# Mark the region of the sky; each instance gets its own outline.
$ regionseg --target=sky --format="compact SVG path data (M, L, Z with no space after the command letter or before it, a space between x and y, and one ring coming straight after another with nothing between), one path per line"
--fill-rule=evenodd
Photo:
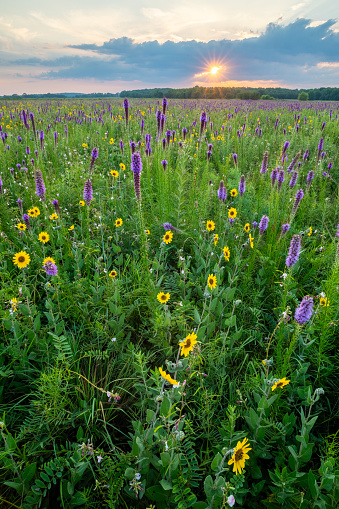
M269 0L215 0L211 3L204 0L145 0L141 3L137 0L97 0L60 0L53 2L38 0L14 0L3 5L0 12L0 95L9 94L60 92L115 92L142 88L208 86L253 86L299 88L309 88L325 86L339 86L339 9L337 0L288 0L273 2Z

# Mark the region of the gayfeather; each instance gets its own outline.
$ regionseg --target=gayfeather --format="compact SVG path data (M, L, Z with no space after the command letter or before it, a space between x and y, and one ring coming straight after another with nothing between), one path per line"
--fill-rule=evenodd
M132 155L134 152L135 154L136 145L134 141L130 141L130 146Z
M277 179L278 174L278 170L279 169L276 168L272 169L271 176L272 186L273 188Z
M205 130L207 122L207 115L205 111L204 110L201 114L200 121L200 134L202 134Z
M300 203L300 202L304 195L304 193L302 189L299 189L296 194L295 199L295 201L292 209L292 213L293 215L296 211Z
M185 126L182 130L184 142L186 140L187 130L187 129Z
M60 214L61 210L60 212L59 201L57 199L53 199L52 204L54 205L55 211L56 213Z
M337 228L336 236L339 237L339 225L338 223Z
M133 172L135 193L137 201L140 202L141 200L140 176L141 175L142 167L142 162L140 152L134 152L131 156L131 168Z
M23 122L27 130L29 129L29 125L27 121L27 115L25 110L22 111L22 116Z
M26 154L29 155L30 153L30 149L27 145L26 150Z
M237 155L235 152L232 156L234 161L234 164L237 165Z
M141 137L143 135L144 125L144 118L142 118L141 121Z
M254 230L257 228L258 224L255 220L252 224Z
M297 162L300 157L300 152L298 152L294 158L292 160L287 169L287 172L290 173L292 172Z
M268 216L264 215L263 215L259 224L259 234L262 235L266 230L268 226L269 218Z
M119 144L120 146L121 154L123 154L123 148L124 144L123 146L123 140L120 140Z
M157 126L157 130L159 134L161 130L161 114L162 116L161 110L157 110L156 114Z
M173 227L171 223L167 222L166 222L161 225L164 227L165 231L171 230L172 231L176 231L178 230L174 227Z
M126 126L128 126L129 114L129 102L127 98L125 98L123 102L123 106L125 111L125 116Z
M17 201L16 201L18 205L20 211L22 212L23 208L23 199L22 201L19 197Z
M163 170L165 171L167 167L168 164L167 159L166 161L165 159L161 161L162 167L163 165Z
M322 132L325 127L326 125L326 122L323 122L322 125L321 130Z
M227 197L227 191L225 187L223 179L222 181L221 179L219 183L218 196L219 200L223 201L224 203Z
M160 132L162 133L164 129L165 121L166 123L166 116L163 114L161 114L160 127Z
M309 156L309 149L306 149L306 150L303 156L303 161L305 162Z
M287 140L284 144L282 152L282 155L286 153L287 149L289 148L290 142L288 141Z
M43 150L44 146L44 132L45 131L41 130L39 135L40 143L41 150Z
M50 261L47 261L43 266L44 270L45 270L47 275L53 276L57 275L58 271L56 264Z
M298 177L298 171L294 171L290 181L289 183L289 187L292 189L295 185Z
M36 129L35 124L34 115L31 111L29 114L29 118L31 122L34 135L35 139L36 137Z
M290 268L291 267L298 261L301 249L301 240L300 236L296 234L292 237L289 250L289 253L286 259L286 266Z
M285 179L285 172L282 168L281 170L279 170L277 178L277 187L278 191L280 191L283 183Z
M212 155L212 151L210 150L208 150L207 153L207 160L209 161Z
M260 172L261 174L265 174L267 172L268 160L268 155L269 155L268 151L265 151L263 155L263 158Z
M307 176L307 188L308 190L314 177L314 171L310 170Z
M163 112L162 112L165 116L167 106L168 104L168 100L164 97L162 102Z
M25 224L28 229L31 229L31 223L30 225L29 215L27 214L23 214L23 218L22 218Z
M98 157L98 149L95 147L94 147L91 153L91 159L89 171L91 172L93 169L95 162Z
M282 225L282 230L281 235L283 235L288 231L290 230L290 224L286 223Z
M91 201L93 198L93 194L92 183L90 179L88 178L85 183L84 188L83 195L83 199L87 202L85 203L89 206Z
M318 147L317 158L317 162L318 162L322 151L323 151L324 138L322 137L319 142Z
M46 193L45 185L44 185L42 172L40 170L36 170L35 172L35 176L36 192L37 196L41 198L42 201L46 200L45 199L45 191Z
M54 131L54 137L55 145L57 145L58 141L58 135L57 131Z
M239 186L239 192L240 196L244 196L243 195L245 191L246 186L245 177L243 174L240 179Z
M167 129L166 134L167 145L169 145L171 137L171 132L172 131L168 130Z
M303 297L300 306L296 309L294 317L297 322L301 325L302 325L309 321L312 315L313 309L313 299L312 297L307 295L307 296Z
M3 183L0 175L0 195L4 194L3 193Z

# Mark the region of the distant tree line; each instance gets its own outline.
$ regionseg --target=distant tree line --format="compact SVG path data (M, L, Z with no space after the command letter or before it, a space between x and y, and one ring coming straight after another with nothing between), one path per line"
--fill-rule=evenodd
M339 88L324 87L316 89L298 89L276 88L260 88L238 87L204 87L197 86L190 88L175 89L169 88L141 89L142 90L122 91L119 97L140 98L161 98L165 96L168 98L183 99L249 99L256 100L260 99L273 100L280 100L284 99L295 100L312 100L339 101Z

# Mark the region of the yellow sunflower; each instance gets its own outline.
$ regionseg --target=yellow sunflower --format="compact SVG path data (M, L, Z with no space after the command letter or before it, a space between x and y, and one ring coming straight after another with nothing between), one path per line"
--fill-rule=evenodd
M233 471L237 474L235 475L241 474L242 471L245 467L245 459L249 459L248 452L248 451L252 450L249 446L248 440L246 437L242 442L238 441L237 445L234 450L234 454L228 462L228 466L229 465L233 464Z
M163 241L167 244L172 242L173 235L172 231L169 230L168 232L167 230L163 237Z
M31 217L35 217L35 213L33 209L29 209L28 211L28 215Z
M72 226L69 228L68 227L68 231L72 231L74 229L74 225L70 225Z
M50 215L50 219L53 220L54 220L58 219L58 215L56 213L52 213L54 214Z
M323 306L329 306L329 299L328 301L327 297L321 297L320 300L320 305Z
M272 387L272 391L273 391L277 388L282 388L290 383L290 380L286 380L285 376L284 378L277 381Z
M206 227L208 231L213 231L215 229L215 225L214 221L208 220L210 221L207 221Z
M84 143L82 145L83 148L87 148L88 146L88 144Z
M208 287L209 285L210 289L212 289L216 288L217 284L217 280L216 276L215 276L212 274L211 273L208 277Z
M245 232L249 232L250 230L250 224L248 223L246 223L244 227Z
M110 172L113 177L115 178L119 177L119 172L115 170L111 170L111 172Z
M186 358L190 351L193 351L194 345L198 342L196 341L197 335L193 332L189 334L188 335L184 341L179 343L179 346L181 346L181 355L184 355Z
M122 171L125 171L125 165L122 163L119 164L119 165Z
M224 256L226 261L229 261L230 257L230 250L226 245L223 249Z
M146 229L148 230L145 231L146 235L150 235L150 230Z
M170 295L169 293L165 294L164 292L161 292L157 294L157 298L160 303L165 303L170 299Z
M46 257L43 261L42 265L44 265L48 262L50 262L54 264L56 263L54 259L51 257Z
M309 227L308 237L309 236L311 236L312 232L313 232L312 227Z
M118 218L117 220L116 218L115 225L117 227L118 227L122 226L123 222L124 221L120 218Z
M44 244L49 241L50 237L48 233L46 232L41 232L39 235L39 241L44 243Z
M237 215L237 210L235 208L231 207L228 211L228 217L231 218L235 218Z
M82 200L80 200L79 203L80 206L85 206L85 202Z
M214 239L214 244L217 245L219 238L218 234L215 234Z
M230 192L230 193L232 197L236 197L238 193L239 192L235 189L232 189Z
M13 258L13 263L19 267L17 268L25 268L30 262L30 258L29 254L24 251L22 251L20 252L15 254Z
M161 368L159 366L158 370L159 369L160 374L165 380L169 382L173 385L178 385L178 382L176 380L172 379L172 377L166 372Z
M38 207L33 207L33 209L32 209L34 213L34 217L38 217L40 215L40 211Z
M113 144L114 143L114 139L112 137L109 141L110 144Z
M22 223L18 223L17 226L18 229L23 231L26 230L27 226L26 228L26 224Z
M252 234L249 234L250 245L252 249L254 247L253 240L255 238L250 235Z
M115 278L117 275L117 271L113 270L109 273L109 275L110 277Z

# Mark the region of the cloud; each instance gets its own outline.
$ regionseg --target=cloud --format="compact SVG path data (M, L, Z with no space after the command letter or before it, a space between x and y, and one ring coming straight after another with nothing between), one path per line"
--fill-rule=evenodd
M337 65L339 50L339 34L331 29L337 21L332 19L312 25L312 20L301 18L284 26L278 23L269 23L262 34L243 32L243 37L236 40L225 39L203 42L195 40L174 42L169 40L161 44L156 40L139 42L127 37L113 38L101 44L84 44L70 45L64 49L65 55L57 58L24 58L13 60L12 66L32 66L32 77L47 80L69 79L107 81L138 82L142 88L145 83L152 83L156 86L191 86L194 82L194 76L200 74L202 80L210 67L222 65L223 73L219 79L223 82L270 82L284 86L315 86L326 85L326 80L335 78L335 73L339 71ZM143 9L145 15L158 18L165 16L166 12L155 8ZM76 55L65 54L69 51L77 51Z

